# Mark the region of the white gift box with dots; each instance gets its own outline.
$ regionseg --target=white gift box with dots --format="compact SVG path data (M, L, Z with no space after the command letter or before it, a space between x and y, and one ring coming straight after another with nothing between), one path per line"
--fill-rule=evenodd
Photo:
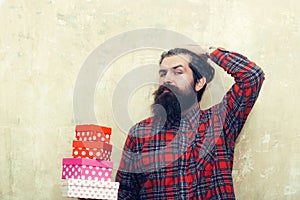
M62 179L77 179L103 181L111 181L112 174L113 162L107 161L82 158L64 158L63 160Z
M62 186L62 195L67 197L82 198L102 199L113 200L117 200L119 184L118 182L100 181L89 180L73 179L67 179L63 181Z

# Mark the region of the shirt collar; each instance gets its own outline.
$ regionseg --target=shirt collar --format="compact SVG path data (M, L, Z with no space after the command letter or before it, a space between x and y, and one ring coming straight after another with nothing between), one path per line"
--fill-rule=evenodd
M198 102L196 103L192 106L188 110L182 117L182 120L187 120L187 123L188 121L190 127L193 129L198 128L198 123L200 118L201 112L199 103Z

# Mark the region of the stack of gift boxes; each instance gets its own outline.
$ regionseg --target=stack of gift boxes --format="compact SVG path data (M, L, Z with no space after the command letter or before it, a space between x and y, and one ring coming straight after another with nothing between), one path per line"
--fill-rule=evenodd
M63 181L62 188L63 196L78 198L107 199L117 199L117 196L119 184L118 182L111 182L112 174L113 162L110 161L112 149L112 145L110 144L111 128L107 127L90 124L91 125L77 125L75 130L76 134L76 140L73 141L73 149L72 154L73 158L63 158L62 165L62 177Z

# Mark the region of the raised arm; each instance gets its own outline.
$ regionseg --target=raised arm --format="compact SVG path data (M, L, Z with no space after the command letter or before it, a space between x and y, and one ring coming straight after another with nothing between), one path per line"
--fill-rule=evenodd
M231 88L226 94L221 103L216 106L217 112L222 116L223 124L223 128L225 132L227 138L226 142L227 142L228 147L233 148L236 140L257 98L263 82L264 80L264 74L261 68L257 66L254 62L250 61L245 57L240 54L233 52L227 51L219 47L210 54L210 58L217 64L221 67L229 74L234 78L235 82Z

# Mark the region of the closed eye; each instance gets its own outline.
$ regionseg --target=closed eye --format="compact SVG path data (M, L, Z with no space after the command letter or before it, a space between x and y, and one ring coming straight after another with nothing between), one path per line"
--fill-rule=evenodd
M174 74L176 75L180 75L184 73L181 71L175 71Z

